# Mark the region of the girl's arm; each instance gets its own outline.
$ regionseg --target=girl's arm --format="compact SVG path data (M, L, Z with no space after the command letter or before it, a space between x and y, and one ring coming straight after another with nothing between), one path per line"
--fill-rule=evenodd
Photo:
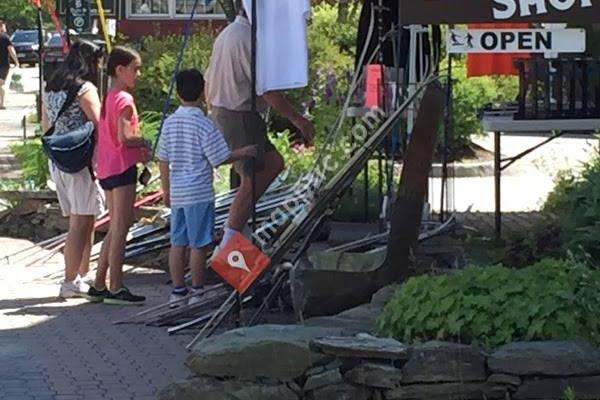
M49 125L48 116L46 110L46 109L42 103L41 111L42 109L42 118L41 122L42 132L43 133L47 132L50 127Z
M130 106L126 106L123 110L119 116L118 121L118 136L120 141L125 145L129 147L147 147L148 143L145 139L137 134L133 127L132 121L133 115L133 108Z
M89 121L93 123L96 129L96 136L98 131L101 111L101 103L98 94L97 90L89 90L79 97L79 100L81 108L85 114Z

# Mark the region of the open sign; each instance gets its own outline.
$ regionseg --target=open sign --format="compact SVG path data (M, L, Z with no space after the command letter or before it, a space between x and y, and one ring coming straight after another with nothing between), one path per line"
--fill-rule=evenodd
M489 30L481 29L465 30L451 29L448 34L448 53L455 53L580 53L586 50L585 29L560 29L556 30L544 29L499 29Z

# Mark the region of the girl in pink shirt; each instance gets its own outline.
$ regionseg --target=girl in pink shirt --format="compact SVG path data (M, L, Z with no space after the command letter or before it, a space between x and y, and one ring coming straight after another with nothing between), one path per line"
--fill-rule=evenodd
M110 217L110 226L101 251L95 283L88 293L88 299L97 302L102 301L107 304L139 304L145 302L145 297L132 294L122 283L122 271L126 242L126 237L133 219L137 177L137 163L149 160L151 144L139 134L137 112L133 97L128 91L134 88L137 79L140 74L141 62L139 54L132 49L118 46L110 52L107 69L112 82L105 96L100 118L97 153L97 174L100 184L105 191ZM106 274L110 267L110 286L106 289Z

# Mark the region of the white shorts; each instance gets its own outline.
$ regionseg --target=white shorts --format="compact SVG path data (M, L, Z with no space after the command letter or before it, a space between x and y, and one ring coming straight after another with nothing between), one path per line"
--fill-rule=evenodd
M56 186L57 195L62 212L64 216L77 215L92 215L96 216L102 213L104 209L104 193L96 180L92 180L89 170L86 168L74 174L64 172L55 167L53 163L49 161L50 174L52 179Z

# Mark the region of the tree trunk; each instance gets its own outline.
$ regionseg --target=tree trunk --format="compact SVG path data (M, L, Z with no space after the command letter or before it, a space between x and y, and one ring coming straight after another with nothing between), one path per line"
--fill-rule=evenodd
M428 87L420 104L413 134L405 155L400 184L398 190L391 217L391 226L386 259L382 273L383 285L393 281L403 281L409 277L409 265L411 250L416 245L421 225L424 201L427 190L428 178L432 163L437 133L437 129L443 115L444 103L444 93L439 83L435 82Z

